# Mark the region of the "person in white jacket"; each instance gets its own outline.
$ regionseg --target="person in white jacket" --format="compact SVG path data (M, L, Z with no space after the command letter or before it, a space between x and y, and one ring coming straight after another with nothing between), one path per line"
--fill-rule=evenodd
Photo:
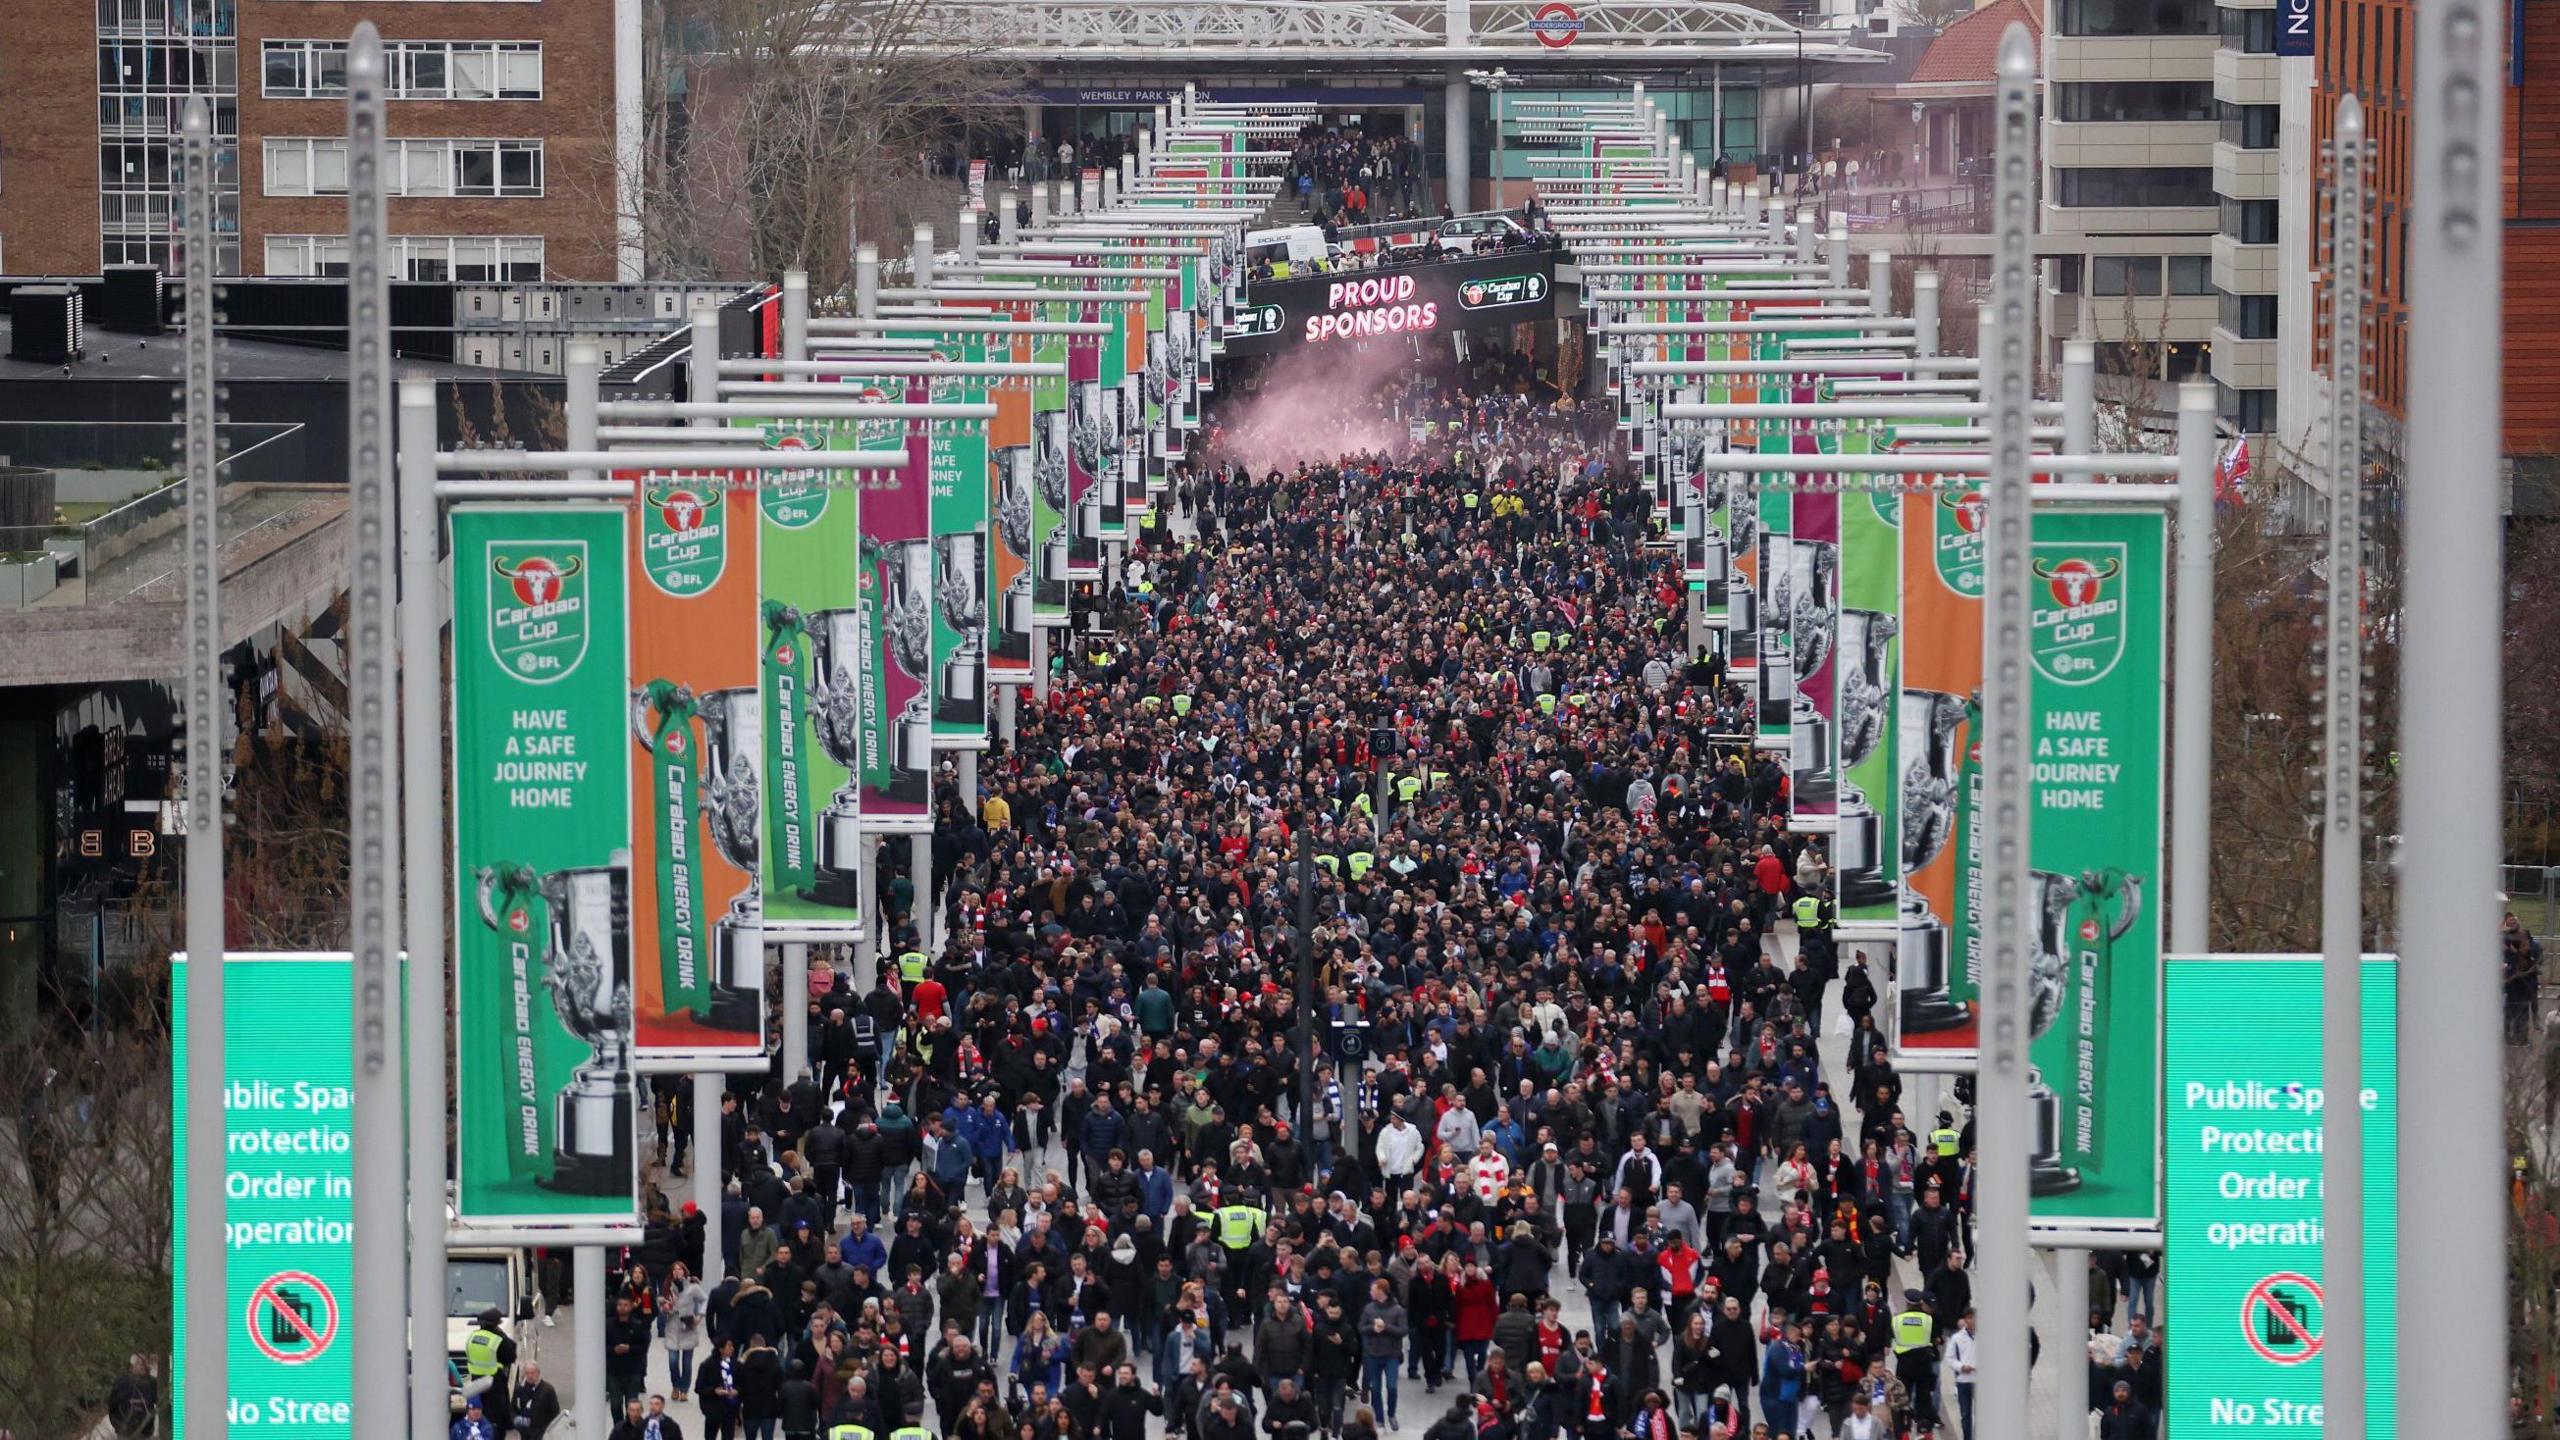
M1392 1114L1377 1139L1377 1157L1381 1175L1395 1184L1390 1188L1401 1188L1421 1166L1425 1153L1425 1144L1421 1134L1400 1112Z
M1953 1380L1962 1432L1961 1440L1975 1440L1972 1410L1977 1358L1977 1342L1974 1331L1974 1313L1968 1309L1961 1318L1957 1329L1948 1336L1945 1354L1947 1375Z

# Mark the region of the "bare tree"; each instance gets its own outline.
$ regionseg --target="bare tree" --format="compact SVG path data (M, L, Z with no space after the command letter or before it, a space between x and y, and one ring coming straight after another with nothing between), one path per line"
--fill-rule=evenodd
M900 246L919 219L948 226L963 191L953 178L933 176L940 157L963 154L972 128L1018 125L1019 73L995 58L986 19L934 0L661 0L643 63L649 76L640 175L621 177L622 219L639 232L651 275L669 278L735 278L805 268L821 294L842 286L849 275L854 222L866 241Z
M1974 0L1895 0L1893 12L1897 20L1907 27L1932 31L1942 31L1975 9Z

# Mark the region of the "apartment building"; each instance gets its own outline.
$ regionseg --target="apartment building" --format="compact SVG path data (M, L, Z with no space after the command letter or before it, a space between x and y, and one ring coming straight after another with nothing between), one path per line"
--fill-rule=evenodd
M2306 262L2285 264L2280 275L2285 353L2278 389L2283 443L2276 453L2309 486L2327 482L2326 457L2314 429L2330 407L2327 337L2330 300L2323 258L2312 247L2329 200L2317 156L2334 134L2336 101L2348 92L2359 96L2372 149L2367 226L2372 240L2366 385L2368 451L2400 456L2409 390L2408 228L2416 167L2414 98L2416 13L2411 0L2313 0L2313 56L2281 63L2304 68L2299 98L2288 96L2282 200L2291 255L2297 228ZM2505 316L2502 438L2519 510L2548 514L2560 494L2560 5L2538 0L2515 6L2505 74L2504 273Z
M2185 379L2200 367L2218 315L2213 256L2222 213L2214 160L2221 129L2215 89L2215 64L2223 12L2210 0L2049 0L2043 44L2046 83L2040 195L2045 271L2041 324L2055 343L2084 333L2099 344L2103 370L2161 380Z
M636 134L638 71L616 36L636 37L638 0L82 0L0 0L0 253L0 269L19 274L90 274L106 263L172 264L178 215L176 149L185 103L200 96L209 103L221 149L216 220L222 273L285 276L341 274L346 263L346 39L360 19L375 22L389 51L387 166L396 276L472 281L615 278L619 262L621 192ZM94 6L95 26L64 22Z

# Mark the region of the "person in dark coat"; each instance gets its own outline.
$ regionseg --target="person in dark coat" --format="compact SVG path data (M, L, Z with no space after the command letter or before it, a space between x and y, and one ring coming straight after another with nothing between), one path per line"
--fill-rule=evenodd
M526 1440L543 1440L550 1426L559 1418L562 1406L555 1387L543 1378L538 1363L526 1362L520 1369L517 1381L510 1398L517 1428Z

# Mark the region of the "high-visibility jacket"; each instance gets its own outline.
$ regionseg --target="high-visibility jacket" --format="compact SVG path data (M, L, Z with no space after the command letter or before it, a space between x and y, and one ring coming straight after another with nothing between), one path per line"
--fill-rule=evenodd
M1214 1214L1219 1242L1230 1250L1242 1250L1249 1247L1267 1222L1267 1215L1258 1207L1241 1204L1221 1206Z
M485 1329L477 1329L470 1334L464 1345L465 1370L468 1376L475 1379L496 1375L500 1371L499 1351L505 1339L501 1334Z
M922 1426L905 1426L892 1431L889 1440L935 1440L932 1431Z
M826 1431L826 1440L876 1440L875 1433L870 1428L850 1422L833 1425Z
M1828 928L1828 922L1821 915L1822 904L1818 896L1804 895L1794 901L1792 908L1795 920L1800 930L1808 931Z
M909 950L900 954L897 963L902 981L910 985L925 979L930 966L930 960L926 953L920 950Z
M1953 1128L1941 1127L1930 1132L1930 1142L1938 1154L1945 1156L1958 1154L1959 1132Z
M1398 778L1396 783L1397 795L1400 803L1410 803L1419 795L1423 787L1423 779L1417 775L1406 775Z
M1176 693L1172 699L1173 710L1177 717L1187 716L1193 704L1192 697L1187 693Z
M1530 637L1533 651L1542 653L1548 651L1552 643L1552 633L1544 628L1533 632Z
M1363 850L1353 852L1347 857L1350 870L1350 878L1355 881L1364 879L1376 862L1376 856L1371 852Z
M1320 854L1313 857L1314 863L1324 868L1329 875L1338 875L1340 862L1339 857L1331 854Z
M1933 1321L1929 1315L1919 1310L1907 1310L1896 1315L1892 1321L1893 1347L1898 1355L1927 1348L1932 1342L1934 1331Z

